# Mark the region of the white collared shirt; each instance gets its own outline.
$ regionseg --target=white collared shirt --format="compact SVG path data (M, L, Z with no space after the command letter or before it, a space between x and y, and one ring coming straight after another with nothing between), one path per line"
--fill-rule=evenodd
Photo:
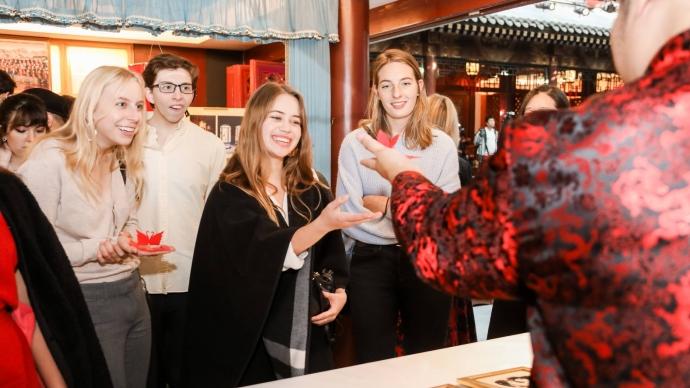
M144 155L145 181L143 199L138 211L139 226L141 231L164 232L161 244L173 246L176 251L159 256L143 257L140 271L145 280L148 292L156 294L187 292L195 244L200 220L208 194L217 181L225 165L226 154L223 142L214 135L202 129L185 118L179 124L178 128L162 147L158 144L156 128L149 125L149 134L145 146Z

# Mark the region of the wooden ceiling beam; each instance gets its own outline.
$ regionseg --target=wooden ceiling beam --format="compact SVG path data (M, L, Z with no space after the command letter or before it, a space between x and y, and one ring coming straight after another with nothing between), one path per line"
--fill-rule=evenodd
M431 28L467 17L496 12L501 10L538 2L538 0L400 0L371 9L369 13L369 25L370 39L372 43Z

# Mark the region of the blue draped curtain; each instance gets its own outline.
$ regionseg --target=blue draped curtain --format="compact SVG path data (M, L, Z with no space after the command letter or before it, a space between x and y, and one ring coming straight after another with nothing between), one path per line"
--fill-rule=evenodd
M124 28L145 29L155 34L165 31L171 31L175 34L190 36L210 36L216 39L237 39L271 41L297 39L322 39L337 43L338 0L62 0L0 0L0 22L12 22L25 21L59 25L81 25L86 28L109 30Z
M302 94L305 100L309 132L313 145L314 168L322 173L325 177L330 177L331 145L331 114L330 59L329 46L328 42L321 40L292 40L287 42L287 74L288 82Z
M146 30L154 34L170 31L177 35L194 36L209 36L215 39L235 39L268 42L285 40L287 49L287 81L305 97L310 134L314 145L314 167L326 176L330 176L330 67L329 42L338 42L338 0L0 0L0 22L15 22L22 21L66 26L78 24L85 28L116 31L122 28L134 28Z

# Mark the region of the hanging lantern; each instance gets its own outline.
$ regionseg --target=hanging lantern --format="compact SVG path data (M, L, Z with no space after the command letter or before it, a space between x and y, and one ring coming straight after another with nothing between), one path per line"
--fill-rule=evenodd
M470 62L466 62L465 66L466 74L470 76L475 76L479 74L480 67L480 63Z

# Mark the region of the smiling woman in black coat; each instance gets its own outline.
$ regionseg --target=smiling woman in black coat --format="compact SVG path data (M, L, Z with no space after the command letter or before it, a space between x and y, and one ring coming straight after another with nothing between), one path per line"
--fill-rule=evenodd
M240 141L220 179L209 195L200 223L191 272L183 381L190 387L221 387L247 385L331 369L332 361L325 326L336 318L346 302L345 289L348 273L343 244L339 230L381 216L375 213L345 214L338 209L347 198L339 198L329 203L331 194L315 177L311 164L311 145L307 130L302 96L286 85L267 83L258 89L248 103L242 123ZM323 292L330 306L324 311L309 309L322 296L311 286L312 271L333 270L335 292Z

